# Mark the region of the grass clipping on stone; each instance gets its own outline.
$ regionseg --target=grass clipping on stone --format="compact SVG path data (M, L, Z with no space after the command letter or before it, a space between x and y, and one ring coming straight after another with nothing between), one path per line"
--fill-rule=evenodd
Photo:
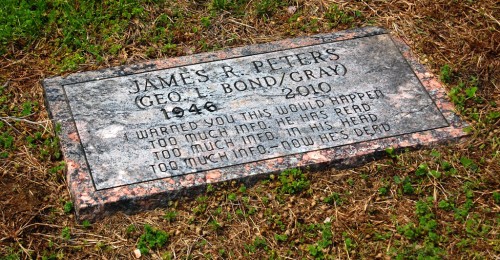
M240 0L182 1L111 1L85 2L40 0L27 2L7 1L0 8L0 259L37 258L47 259L128 258L228 258L483 258L492 259L500 256L500 156L499 61L499 6L497 1L359 1L353 2L317 0L310 1ZM171 202L167 207L130 216L118 214L95 223L76 223L65 181L65 166L61 159L58 141L44 106L41 79L51 76L155 59L196 53L305 35L335 31L366 25L382 26L408 43L422 62L441 77L458 112L471 124L469 138L457 144L443 145L431 149L401 153L388 150L386 159L348 170L328 170L313 173L292 171L275 175L252 186L234 182L207 187L206 194Z

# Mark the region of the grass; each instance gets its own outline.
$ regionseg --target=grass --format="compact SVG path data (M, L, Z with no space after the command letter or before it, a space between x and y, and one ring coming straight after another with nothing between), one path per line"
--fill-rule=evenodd
M0 210L0 259L27 259L132 258L137 247L145 258L268 258L273 259L332 258L408 258L493 259L499 256L500 196L498 173L500 169L500 116L498 83L499 67L496 39L500 36L494 1L393 1L374 4L369 1L354 1L331 4L326 1L223 0L195 1L122 0L116 1L19 1L5 0L0 7ZM134 63L152 59L176 56L318 33L325 33L365 25L375 25L387 28L394 35L404 38L421 61L436 74L445 85L458 113L470 123L468 139L458 143L445 144L424 150L403 152L388 149L384 159L346 170L328 169L317 172L287 171L251 186L231 182L207 187L207 193L194 198L183 198L168 204L167 209L159 209L128 216L119 213L94 223L77 223L65 180L66 163L62 162L56 127L51 126L44 103L40 80L50 76Z

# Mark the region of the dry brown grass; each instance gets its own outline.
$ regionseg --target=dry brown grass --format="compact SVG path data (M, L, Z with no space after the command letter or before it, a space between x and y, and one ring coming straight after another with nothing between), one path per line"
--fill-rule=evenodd
M167 209L159 209L130 216L119 214L102 220L87 228L75 222L74 216L63 212L63 203L70 200L62 171L50 172L60 162L51 155L41 155L39 149L30 147L25 139L38 131L43 133L43 140L53 138L52 129L43 102L41 79L58 74L61 57L54 39L41 37L29 48L22 49L14 47L0 59L0 85L5 85L4 95L9 97L8 108L0 111L0 116L14 136L15 148L7 159L0 159L0 256L14 255L23 258L39 258L51 256L64 259L100 259L133 258L133 251L146 223L170 233L168 245L142 258L160 258L168 253L174 258L276 258L293 259L309 257L308 245L315 244L321 237L320 230L306 231L305 226L323 222L328 218L332 221L332 245L324 252L335 258L390 258L407 253L414 257L424 245L422 237L412 240L398 232L398 227L419 221L415 213L415 203L428 197L432 198L438 234L443 238L438 243L448 259L467 258L498 259L500 254L500 205L494 202L492 194L500 191L499 119L487 121L486 116L494 111L499 112L500 92L498 85L500 36L499 3L493 0L471 1L434 0L414 1L369 1L297 0L292 3L300 13L293 22L288 20L295 14L280 6L269 19L258 18L253 0L246 5L244 18L227 11L217 11L208 28L200 25L201 18L211 14L205 1L179 1L160 10L145 8L151 18L163 13L171 15L174 6L187 15L183 27L174 30L176 48L165 52L157 51L161 46L138 40L152 24L133 20L123 37L127 44L115 55L107 55L100 63L88 57L86 63L79 66L77 70L88 70L143 61L148 59L190 54L214 49L266 42L295 36L340 30L353 26L375 25L384 27L407 42L419 59L438 75L442 65L449 64L454 72L447 89L477 77L478 95L483 102L467 101L462 115L472 124L471 137L457 144L443 145L434 149L442 154L440 159L450 162L459 173L442 179L423 178L414 184L415 194L402 194L400 185L394 183L394 176L413 177L420 164L427 163L432 170L441 167L429 150L403 153L398 158L376 161L355 169L343 170L330 169L308 174L311 184L310 191L295 195L283 195L276 192L279 182L275 180L254 185L243 192L239 191L239 183L224 183L207 195L206 202L189 198L173 202ZM472 184L473 205L466 217L472 224L456 219L453 212L440 209L436 204L445 198L460 206L467 200L463 185L467 182ZM338 4L343 11L359 10L364 17L333 26L324 15L332 4ZM40 105L23 121L12 119L13 115L1 113L21 108L25 101L36 101ZM471 158L481 169L475 172L459 163L462 157ZM333 193L341 194L342 204L327 204L322 200ZM249 249L256 237L265 237L267 248ZM179 214L171 223L163 217L168 209ZM61 231L68 226L72 235L69 240L62 238ZM288 234L287 242L278 242L274 234ZM193 212L196 207L203 204L207 207L203 214ZM487 227L489 231L473 233L475 227ZM379 195L379 189L388 186L387 195ZM356 246L346 246L346 238L350 238ZM237 194L237 200L228 200L229 194ZM256 209L254 214L246 214L251 207ZM220 224L220 228L214 227L214 219ZM193 32L193 27L199 27L199 32Z

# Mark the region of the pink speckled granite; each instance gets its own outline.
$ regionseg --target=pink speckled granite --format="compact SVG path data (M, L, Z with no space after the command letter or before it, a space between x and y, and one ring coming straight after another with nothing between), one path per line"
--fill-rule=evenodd
M68 76L46 79L43 83L50 114L55 123L61 124L61 146L67 166L67 178L78 218L93 220L118 211L130 213L165 205L169 199L202 191L206 184L236 179L248 180L293 167L306 167L332 166L341 167L357 165L383 154L386 148L414 148L457 139L465 135L463 128L467 125L453 111L453 106L447 99L445 90L433 75L417 62L403 42L392 39L382 28L369 27L328 34L318 35L189 56L154 61L140 64L74 74ZM141 130L190 122L199 123L206 119L248 112L249 108L272 111L268 117L258 119L269 125L269 130L277 138L260 142L266 149L266 153L221 160L211 166L186 164L178 169L153 174L144 162L153 160L150 153L160 151L150 147L149 141L131 137ZM295 114L289 119L303 132L299 137L310 136L316 138L311 147L287 148L281 141L291 141L295 134L286 133L292 125L279 125L276 120L283 119L272 110L281 105L330 100L340 94L368 92L372 95L379 93L375 99L357 103L351 100L345 107L351 113L354 105L368 104L368 109L356 112L354 116L373 114L378 125L385 123L391 126L389 130L376 132L371 136L357 134L363 126L373 126L366 123L349 127L339 121L350 117L342 114L343 105L325 105L324 116L338 131L345 130L345 140L319 141L319 134L309 126L321 120L308 121ZM216 111L165 120L158 117L159 106L151 109L137 101L133 110L127 105L126 100L136 89L126 87L135 79L140 80L174 71L180 73L189 72L189 67L211 77L198 77L199 82L207 78L207 87L197 84L203 98L197 99L192 87L184 86L174 88L186 98L175 103L187 110L186 104L196 103L200 107L209 100L219 107ZM291 74L298 71L305 77L312 77L307 83L317 83L319 79L307 74L303 68L313 69L313 64L298 60L302 70L291 70L271 66L262 74L256 66L262 61L284 53L312 52L323 49L329 55L316 57L320 61L329 58L339 71L327 80L333 87L332 92L303 96L297 92L295 98L285 99L286 87L295 88L303 83L297 84ZM266 88L240 92L225 93L221 87L225 75L233 77L228 82L255 76L273 76L282 82L286 75L288 80L280 89ZM190 141L183 135L187 133L164 135L187 139L166 148L178 147L183 152L179 162L189 157L194 145L210 142ZM238 137L233 126L256 123L257 119L237 118L230 128L230 137ZM234 67L234 74L208 74L222 65ZM156 89L146 84L145 92ZM363 71L359 68L372 68L374 71ZM223 151L235 152L227 146ZM309 110L319 112L319 106ZM198 155L209 155L206 150ZM358 55L366 55L367 60ZM172 109L168 103L165 108Z

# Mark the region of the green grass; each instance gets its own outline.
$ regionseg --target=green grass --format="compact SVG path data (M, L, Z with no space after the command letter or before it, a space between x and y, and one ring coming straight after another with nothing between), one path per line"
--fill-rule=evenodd
M114 1L110 0L98 1L67 1L47 0L21 1L5 0L0 9L0 54L5 53L10 46L15 48L28 50L32 45L33 41L42 36L54 39L53 44L60 47L55 55L63 58L56 61L60 66L61 70L73 70L86 61L87 56L97 61L103 61L103 57L109 53L117 53L125 42L120 40L133 19L139 18L145 15L145 11L142 2L137 0L124 0ZM159 17L157 31L151 33L150 37L166 37L160 32L168 19Z
M44 27L48 21L48 12L49 8L46 1L28 1L24 0L20 1L14 0L3 0L0 9L0 54L6 53L8 45L12 43L19 45L28 45L39 36Z

